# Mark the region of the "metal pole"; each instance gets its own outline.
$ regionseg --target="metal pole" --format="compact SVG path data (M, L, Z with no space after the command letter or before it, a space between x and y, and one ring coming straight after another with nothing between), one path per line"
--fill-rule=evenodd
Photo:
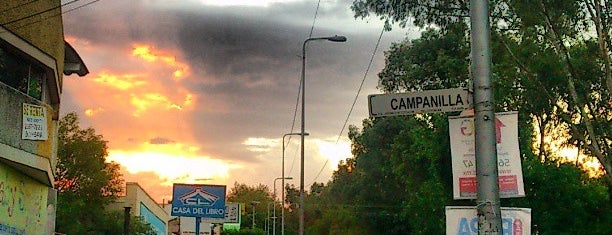
M311 40L310 38L304 41L302 51L302 62L301 85L302 98L301 103L301 155L300 160L301 158L300 171L300 190L299 195L300 193L299 216L299 235L304 235L304 143L305 135L304 137L305 129L305 73L306 51L306 46L307 42Z
M124 207L124 235L129 235L130 231L130 213L131 207Z
M496 141L495 136L495 121L493 88L491 85L491 59L489 13L488 0L470 0L470 7L471 32L472 44L471 52L472 60L472 74L474 82L474 98L475 150L478 194L477 199L478 228L479 234L501 234L502 230L501 223L500 196L499 196L498 173Z
M306 54L306 46L309 41L318 40L328 40L334 42L344 42L348 39L346 37L337 35L330 37L322 37L310 38L306 39L303 43L302 52L302 62L301 85L302 98L301 103L301 153L300 176L300 195L299 218L299 235L304 235L304 213L305 209L304 198L304 150L305 128L305 76Z
M253 204L252 212L253 214L252 218L253 216L252 223L252 228L254 231L255 223L255 204Z
M284 162L285 154L285 136L290 135L288 134L284 134L282 140L282 178L281 183L282 181L281 200L281 215L282 213L281 220L281 235L284 235L284 207L285 193L284 195L285 189L284 190L285 184L285 172L284 174L285 168Z
M284 177L282 178L276 178L274 181L274 185L273 183L274 188L273 193L274 197L273 204L273 233L271 234L275 235L276 221L276 216L275 212L276 204L276 180L281 179L284 181ZM284 143L283 144L284 146Z
M269 224L270 226L270 204L274 205L274 202L268 202L267 205L267 210L266 227L266 234L270 235L269 234L270 228Z
M282 177L281 203L281 215L282 213L281 220L281 234L284 235L284 210L285 190L285 179L290 179L288 178L294 179L291 177L285 177L285 166L284 162L285 154L285 137L289 135L301 135L303 134L301 133L289 133L283 135L282 142ZM309 135L309 133L304 133L303 135ZM276 189L277 188L273 189L276 190Z
M200 229L201 217L195 217L195 234L198 235L200 234Z

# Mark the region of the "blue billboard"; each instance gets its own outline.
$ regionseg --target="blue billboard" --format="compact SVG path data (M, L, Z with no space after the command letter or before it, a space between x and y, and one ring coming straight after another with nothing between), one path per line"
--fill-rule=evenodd
M174 216L190 217L213 218L225 218L225 205L226 185L209 185L187 184L173 184L173 194L171 215Z

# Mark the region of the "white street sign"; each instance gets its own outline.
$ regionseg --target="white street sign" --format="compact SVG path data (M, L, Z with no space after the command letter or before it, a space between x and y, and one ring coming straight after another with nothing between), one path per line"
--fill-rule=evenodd
M426 113L445 112L460 111L469 108L468 91L464 88L458 88L454 89L444 89L405 93L368 95L369 113L370 117L376 117L413 114L418 113Z
M445 210L446 218L446 235L478 235L478 222L477 211L475 207L455 206L447 206ZM502 222L501 220L502 230L501 234L524 235L531 235L531 208L512 208L502 207L501 212Z
M452 160L453 182L453 195L454 199L477 199L477 179L476 170L475 151L474 120L473 116L465 116L463 117L449 117L449 130ZM500 196L502 198L525 197L523 178L518 139L518 112L495 113L498 173Z

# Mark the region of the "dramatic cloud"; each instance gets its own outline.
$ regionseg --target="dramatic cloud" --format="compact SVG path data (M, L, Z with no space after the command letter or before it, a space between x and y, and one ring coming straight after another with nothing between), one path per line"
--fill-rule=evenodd
M286 133L299 131L299 108L295 126L293 124L302 66L302 47L311 30L316 4L311 1L250 1L136 0L130 1L106 0L64 15L66 39L78 50L91 72L86 78L65 78L61 112L76 111L82 117L84 125L92 126L110 142L109 158L125 167L127 177L156 174L164 185L199 178L213 178L215 183L232 185L235 181L250 184L260 183L269 184L281 173L281 136ZM382 26L381 22L373 19L371 23L353 19L349 1L321 1L312 36L345 35L348 42L311 41L307 46L306 77L306 129L310 134L305 145L307 154L306 180L327 181L338 162L350 156L350 146L345 130L337 141L369 62ZM401 41L407 32L386 32L348 124L360 125L362 119L367 117L366 94L376 93L376 74L383 66L383 51L394 41ZM286 153L286 172L295 175L298 168L296 160L297 145L295 136ZM148 183L141 183L146 190ZM406 31L416 35L418 31Z

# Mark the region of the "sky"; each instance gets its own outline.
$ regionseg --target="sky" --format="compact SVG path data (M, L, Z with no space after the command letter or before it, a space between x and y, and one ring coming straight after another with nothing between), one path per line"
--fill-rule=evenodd
M282 138L285 133L300 132L300 107L294 120L302 67L301 46L312 30L312 37L342 35L348 38L347 42L313 41L308 43L306 55L306 129L304 182L307 188L314 182L328 182L339 161L351 157L348 124L360 127L363 119L367 118L367 95L381 93L377 89L377 74L384 66L384 53L391 44L418 37L420 31L413 27L403 28L396 27L383 35L362 89L344 131L343 126L359 89L384 23L376 18L355 19L350 9L351 0L280 0L102 0L63 14L65 38L78 52L91 72L85 77L71 76L64 78L61 113L77 112L82 128L92 127L108 141L109 153L107 160L120 164L125 181L139 183L159 204L172 198L172 183L189 183L227 185L228 191L236 183L251 185L266 184L272 190L276 179L282 176ZM285 176L294 178L285 182L299 187L300 165L299 136L288 136L285 154ZM91 1L80 1L63 7L65 12ZM279 179L276 190L282 190Z

